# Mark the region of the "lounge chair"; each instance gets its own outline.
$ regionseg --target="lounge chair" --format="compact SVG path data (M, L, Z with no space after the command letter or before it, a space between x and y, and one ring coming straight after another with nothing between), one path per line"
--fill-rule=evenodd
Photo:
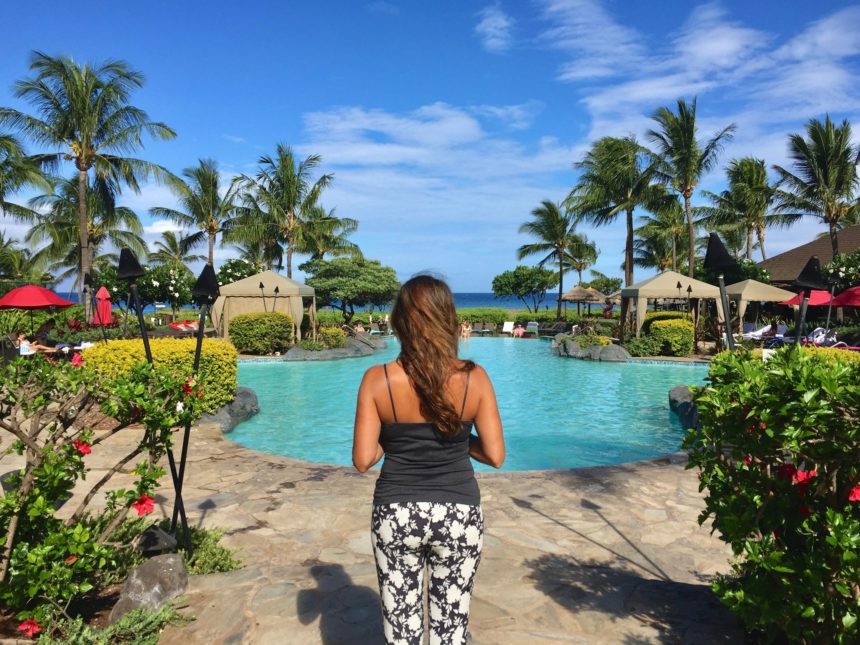
M525 334L532 334L535 336L539 336L539 326L537 322L528 322L525 329Z
M484 324L484 328L482 333L485 334L495 335L496 327L495 323L490 322Z
M370 325L370 329L369 334L372 335L381 335L382 333L377 323L371 323Z
M504 321L501 332L505 334L511 335L514 329L514 321Z
M471 330L473 334L482 334L483 332L484 327L483 323L478 322L471 324Z

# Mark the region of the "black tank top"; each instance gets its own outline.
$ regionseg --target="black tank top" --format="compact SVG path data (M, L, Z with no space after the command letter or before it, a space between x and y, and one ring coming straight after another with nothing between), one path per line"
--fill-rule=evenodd
M463 431L454 436L446 436L432 422L398 422L386 364L383 366L394 418L393 423L382 423L380 441L385 453L381 473L376 483L374 505L413 502L453 503L480 505L480 494L469 454L469 438L473 425L473 421L462 421ZM466 386L460 415L462 418L468 393L470 373L467 372Z

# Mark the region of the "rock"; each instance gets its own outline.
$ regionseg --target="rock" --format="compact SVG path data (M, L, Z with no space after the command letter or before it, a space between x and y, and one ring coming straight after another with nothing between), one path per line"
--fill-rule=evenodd
M631 357L628 351L619 345L613 344L601 346L598 360L606 362L627 362Z
M199 423L214 423L221 426L223 432L228 432L240 423L250 418L258 413L260 408L256 394L252 389L244 387L238 387L234 399L211 414L203 414Z
M359 338L347 338L345 345L341 348L316 351L305 350L299 346L292 347L284 356L283 361L309 361L332 360L367 356L371 355L378 349L383 349L387 346L384 340L380 338L363 335Z
M684 429L690 429L698 427L698 411L691 392L688 386L680 385L673 388L669 391L669 401L670 409L678 415Z
M156 610L167 601L183 594L187 587L188 573L181 556L177 554L167 554L151 558L132 571L124 584L118 601L112 610L109 619L110 625L116 622L123 616L134 609L145 608L152 611Z
M154 524L145 530L132 541L132 546L143 553L150 553L173 550L177 544L176 539Z

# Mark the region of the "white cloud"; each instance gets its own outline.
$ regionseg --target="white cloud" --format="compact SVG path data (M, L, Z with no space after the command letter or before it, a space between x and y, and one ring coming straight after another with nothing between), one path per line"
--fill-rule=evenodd
M483 105L473 107L472 110L475 114L492 117L513 130L520 130L530 128L536 117L543 111L545 106L541 101L531 100L521 104L501 106Z
M159 219L160 220L155 220L144 226L144 234L159 236L163 233L172 231L174 232L178 232L182 230L178 224L169 220Z
M484 48L489 52L498 54L506 52L512 47L512 31L515 21L509 16L497 5L489 5L479 12L480 20L476 26L475 31L481 41Z
M240 136L225 133L222 135L224 139L233 143L239 144L246 143L246 139Z

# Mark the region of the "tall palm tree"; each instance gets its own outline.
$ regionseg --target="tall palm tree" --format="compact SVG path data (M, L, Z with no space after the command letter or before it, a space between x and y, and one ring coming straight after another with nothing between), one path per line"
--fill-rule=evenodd
M358 220L336 217L334 208L327 212L322 206L315 206L310 208L302 218L296 242L296 252L310 255L310 261L323 259L326 254L337 257L347 255L360 258L362 255L358 245L348 239L349 235L358 229Z
M728 189L717 194L703 190L703 195L711 200L712 206L696 208L699 217L696 222L708 228L725 230L726 227L736 227L743 231L746 237L745 254L747 260L751 260L756 238L763 260L767 259L764 244L766 227L789 226L798 220L798 215L774 212L772 208L776 194L776 188L769 184L765 162L751 157L731 160L727 169Z
M789 155L794 164L796 174L778 165L773 167L779 175L779 189L777 195L780 212L797 216L807 215L819 218L828 226L834 256L839 253L837 233L843 220L857 220L859 206L855 193L858 186L857 164L860 160L860 146L852 144L851 127L846 119L840 126L835 126L828 113L824 122L814 118L806 124L806 138L799 134L789 135Z
M160 177L169 174L166 170L152 163L122 155L141 148L143 136L147 134L158 139L170 139L176 134L163 123L150 121L146 112L130 104L131 92L144 84L144 77L122 61L108 61L98 66L80 65L67 56L51 57L39 52L33 52L30 64L34 77L16 82L14 95L31 103L36 108L36 116L9 108L0 108L0 122L18 129L39 145L60 150L41 156L42 160L56 165L64 160L73 162L78 172L78 216L80 276L90 277L93 255L88 234L87 194L90 170L94 171L97 179L111 184L116 193L124 184L139 193L139 181L150 176ZM83 293L86 311L91 311L90 295Z
M266 250L262 243L258 242L251 243L245 242L240 242L230 245L235 249L239 251L239 258L251 263L260 268L265 267L271 269L270 259L266 254Z
M564 254L564 261L567 267L577 272L578 276L578 285L582 286L582 273L596 262L599 251L595 243L591 241L583 234L577 233L573 233Z
M621 212L626 215L625 272L625 286L633 283L633 212L639 206L651 210L658 208L665 197L665 189L654 181L661 161L656 159L632 137L623 138L605 137L597 141L582 161L574 165L582 173L578 182L565 202L580 218L598 226L611 224Z
M65 270L58 276L60 280L75 274L75 288L81 289L84 276L81 272L79 218L80 209L77 177L58 181L53 191L32 198L29 203L35 214L30 221L32 225L24 240L33 245L48 242L34 256L34 260L46 262L51 270ZM127 247L140 257L147 257L147 248L142 236L143 228L136 213L129 208L115 205L115 196L104 182L97 182L86 191L87 237L94 264L115 262L117 255L106 250L108 245L116 249Z
M274 156L264 155L258 159L259 169L254 177L245 177L244 205L240 219L230 236L231 242L259 242L265 245L267 259L281 268L286 258L287 276L292 278L292 257L301 238L302 221L308 218L312 209L316 207L321 193L330 183L333 178L332 174L325 174L312 182L311 171L321 163L320 155L311 155L301 161L297 160L292 149L287 144L278 144Z
M731 139L736 128L736 124L731 124L718 132L702 145L698 139L696 120L697 101L695 97L690 105L683 99L677 99L677 114L666 107L661 107L651 117L659 126L659 130L648 130L648 138L656 144L664 163L665 180L683 197L688 229L688 276L693 277L695 265L695 224L693 218L691 199L697 185L703 175L715 166L723 144Z
M199 229L184 239L186 249L191 250L204 241L208 242L208 263L214 265L214 246L217 235L230 229L236 218L236 204L239 182L234 179L222 193L221 178L215 161L211 159L200 159L197 166L186 168L181 173L184 179L177 177L168 178L167 185L179 200L182 210L160 207L151 208L150 213L154 216L168 219L187 229Z
M645 232L640 232L634 242L634 263L639 267L647 269L658 269L661 273L670 268L672 260L670 244L666 236L660 234L652 228Z
M531 212L532 220L523 223L519 228L519 233L530 235L538 241L520 246L517 252L518 260L533 255L545 255L537 264L542 267L547 263L559 266L559 287L557 303L557 319L561 319L564 270L567 264L565 260L571 246L582 242L575 232L576 223L572 213L549 200L545 200Z
M162 233L161 240L154 241L155 251L149 254L149 261L158 264L187 264L205 259L204 256L190 253L188 238L182 236L173 231L167 231Z
M639 237L662 237L669 241L671 250L671 270L678 271L678 253L684 253L688 242L682 237L687 228L682 207L676 196L670 196L660 207L656 209L653 215L642 215L639 220L639 226L635 232Z
M15 217L29 215L28 208L9 202L8 198L27 185L45 189L49 188L49 184L42 173L35 158L26 156L20 143L15 137L5 134L0 134L0 214L6 214Z

